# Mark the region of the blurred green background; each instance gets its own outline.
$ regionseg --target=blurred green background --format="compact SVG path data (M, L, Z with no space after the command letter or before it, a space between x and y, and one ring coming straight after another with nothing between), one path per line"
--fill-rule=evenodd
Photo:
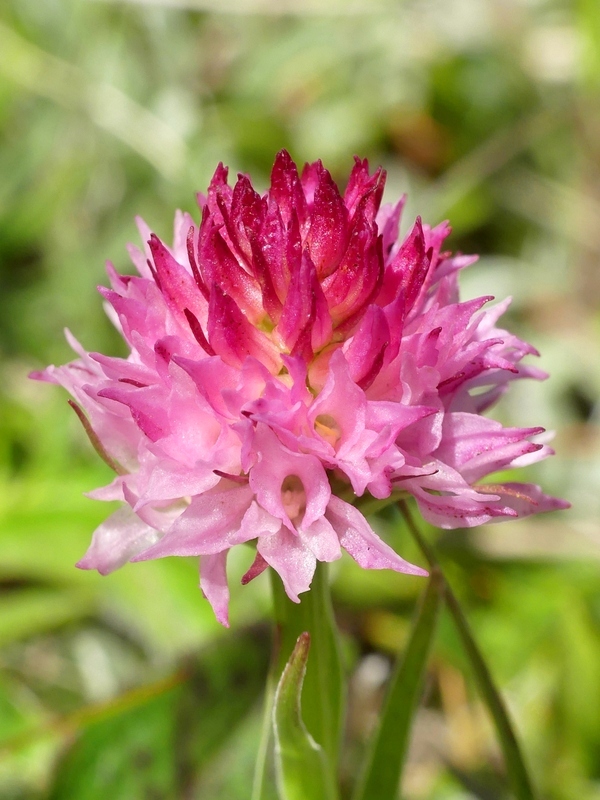
M430 533L512 712L541 795L549 800L600 799L600 436L598 431L600 258L600 3L594 0L169 0L129 2L81 0L4 0L0 9L0 792L2 800L184 798L247 800L260 723L261 695L269 652L269 593L264 576L245 588L237 587L250 553L232 559L232 629L220 629L197 588L197 564L180 558L131 566L105 578L72 568L109 509L81 494L110 480L109 470L97 460L60 390L27 381L27 371L72 358L60 331L67 325L88 349L121 354L123 347L104 316L95 285L104 281L104 259L128 271L125 244L138 238L132 217L140 213L158 234L169 239L174 208L195 210L194 192L204 189L218 160L251 175L264 189L275 152L285 145L299 162L321 158L342 184L356 153L388 169L388 200L409 192L405 228L418 212L429 223L452 220L452 249L483 254L480 263L463 274L463 295L515 296L507 324L539 347L550 382L516 386L494 414L510 424L543 425L556 431L557 456L526 475L574 503L571 512L468 532ZM507 799L499 749L450 623L443 618L414 732L403 796L409 800ZM346 765L348 775L369 733L394 653L402 648L421 583L398 575L364 572L347 560L336 566L334 592L352 680ZM414 554L401 527L381 521L382 530L405 557Z

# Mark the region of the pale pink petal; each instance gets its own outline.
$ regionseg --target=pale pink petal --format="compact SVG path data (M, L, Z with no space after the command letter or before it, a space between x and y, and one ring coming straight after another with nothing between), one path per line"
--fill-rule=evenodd
M193 556L218 553L225 549L253 538L247 530L241 531L242 519L252 500L252 492L247 485L218 492L213 490L193 498L187 510L182 513L160 541L153 547L139 555L135 560L144 560L169 556Z
M390 569L404 573L423 576L428 574L425 570L406 561L396 554L394 550L382 541L372 529L361 512L353 506L336 497L332 496L329 502L326 516L338 535L341 545L357 562L361 566L368 569Z
M229 593L227 581L226 567L227 551L223 551L212 555L203 555L200 560L200 587L204 595L213 608L216 618L224 627L229 627L228 609L229 599Z
M278 532L281 526L281 520L273 516L257 503L253 501L244 515L241 525L241 535L247 538L246 540L267 536Z
M572 505L567 501L545 494L539 486L532 484L507 483L497 486L481 486L481 490L492 491L499 495L504 503L515 511L519 518L537 513L568 509Z
M542 432L542 428L504 428L499 422L487 419L478 415L457 412L445 414L442 442L434 456L457 470L468 483L473 483L494 472L510 467L517 458L528 457L532 462L544 456L543 445L528 440L533 436Z
M270 536L259 539L257 549L266 562L279 574L288 597L295 602L300 602L298 595L309 589L316 566L316 558L310 549L302 542L298 536L290 532L285 526L281 526L279 532Z
M86 496L92 499L109 502L113 501L124 500L123 491L123 476L117 476L111 483L103 487L98 488L85 493Z
M156 530L145 523L126 505L115 512L104 522L94 532L91 544L83 558L77 562L77 566L82 569L95 569L103 575L109 574L129 561L136 555L153 545L158 539L160 534Z
M301 540L311 551L319 561L330 562L338 559L342 556L339 538L335 530L325 516L313 522L308 528L301 527L298 532Z

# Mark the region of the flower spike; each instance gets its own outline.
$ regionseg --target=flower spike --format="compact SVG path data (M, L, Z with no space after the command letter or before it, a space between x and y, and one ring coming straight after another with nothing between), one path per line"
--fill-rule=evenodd
M444 528L462 527L567 507L532 484L484 484L494 472L537 462L553 452L538 439L541 428L507 428L483 415L515 380L546 375L521 360L537 351L497 325L508 303L489 306L490 297L459 301L458 273L476 259L445 252L448 223L431 228L417 219L405 240L397 238L404 201L381 206L386 174L381 168L370 174L368 162L357 157L344 194L319 160L299 171L286 150L276 155L268 191L261 197L244 174L230 187L227 168L219 163L205 196L197 196L203 213L199 226L181 211L176 214L174 246L169 248L139 220L145 249L129 248L140 276L121 276L109 266L111 289L100 289L131 353L126 360L88 353L68 334L78 359L63 367L51 367L31 377L60 384L73 395L72 405L98 453L118 475L110 486L93 494L99 499L121 500L125 505L98 528L79 567L107 573L125 563L169 556L200 556L201 588L221 623L228 625L227 555L231 547L255 540L256 558L241 582L248 583L269 567L276 570L293 602L310 587L317 561L334 561L345 549L361 567L423 576L426 571L401 559L372 529L362 510L411 495L428 521Z

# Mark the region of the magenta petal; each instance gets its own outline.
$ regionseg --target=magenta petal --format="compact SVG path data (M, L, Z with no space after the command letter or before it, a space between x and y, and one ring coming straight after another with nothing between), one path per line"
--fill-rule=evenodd
M156 281L172 313L177 317L181 319L185 308L190 309L198 319L205 315L205 303L192 276L182 265L178 263L158 237L152 234L149 243L154 262Z
M252 564L245 574L242 576L241 581L242 585L246 585L265 571L269 566L260 553L257 552L254 560Z
M389 569L413 575L426 576L427 571L406 561L396 554L394 550L382 541L375 533L359 510L337 497L332 496L329 502L326 516L338 534L342 546L360 566L369 569Z
M306 236L305 242L320 279L326 277L336 270L347 247L348 235L347 223L348 217L348 211L329 172L318 161L316 174L317 178L310 215L310 226Z
M277 334L292 355L301 357L308 362L312 357L314 351L322 348L331 338L332 324L326 301L318 281L314 265L305 252L292 275L289 289L276 330Z
M270 197L276 204L280 211L283 224L287 226L291 221L294 214L298 216L300 222L304 222L306 215L306 201L296 166L286 149L277 154L271 173L271 182Z
M227 550L213 555L203 555L200 560L200 587L204 595L213 608L216 618L223 626L229 627L228 611L229 597L226 570Z
M302 244L298 217L294 211L288 224L283 222L281 210L271 200L261 228L251 239L253 251L255 275L262 288L265 307L273 322L277 322L287 295L291 275L302 257Z
M355 163L348 182L344 196L344 202L352 216L359 205L362 205L369 221L374 223L382 199L386 178L386 173L380 166L371 177L367 159L361 159L355 156Z
M252 255L251 240L259 233L266 210L266 201L254 190L248 177L240 174L233 191L229 218L225 217L225 222L229 236L238 252L246 261L250 268L252 268Z
M403 294L407 309L412 308L423 285L430 266L430 261L426 253L424 233L421 219L417 218L412 230L391 262L386 277L386 290L389 294L386 302L391 302L399 293Z
M383 279L383 255L381 247L381 239L378 235L375 227L369 224L364 214L357 214L351 224L348 246L339 265L338 269L323 281L323 288L334 324L339 327L343 322L348 329L377 295Z
M199 247L199 255L202 272L205 283L209 287L216 283L220 287L224 294L231 296L252 322L257 322L265 315L262 306L262 294L256 279L240 266L239 262L233 255L223 238L219 229L212 223L212 219L208 218L203 223L200 230Z
M210 345L226 364L239 368L248 356L252 356L264 363L271 372L276 373L279 369L279 353L277 348L263 332L254 327L244 315L232 298L222 292L220 287L213 285L210 298L208 322L208 331Z
M91 544L83 558L77 562L77 566L82 569L95 569L102 574L106 575L124 565L134 556L145 550L155 543L160 535L156 530L145 523L126 505L115 512L97 528L93 535Z
M350 369L350 374L355 383L363 389L367 389L373 382L382 366L385 352L390 343L390 331L385 314L381 308L372 304L367 310L351 340L350 344L345 353Z

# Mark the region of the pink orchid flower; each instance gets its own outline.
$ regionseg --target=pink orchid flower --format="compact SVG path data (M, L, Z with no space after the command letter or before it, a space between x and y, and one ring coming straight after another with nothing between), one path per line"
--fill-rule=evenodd
M356 159L344 196L320 161L306 166L301 175L285 150L275 159L269 191L259 196L245 175L230 187L226 168L219 164L205 197L201 197L202 223L177 212L173 247L168 247L140 221L145 250L129 249L140 276L121 276L109 265L110 289L100 289L131 352L125 360L87 352L68 334L79 359L33 376L63 385L76 400L76 408L99 452L118 474L109 486L91 493L98 500L122 500L125 505L100 526L79 566L106 574L127 562L171 556L200 556L201 587L222 624L228 624L227 554L232 546L256 540L256 558L243 580L244 584L270 566L278 572L292 601L309 589L317 561L335 561L345 549L362 567L422 575L426 571L405 561L377 536L360 509L365 500L413 496L426 520L445 529L566 507L531 484L481 485L490 473L544 459L552 450L535 440L542 428L508 428L482 415L516 378L545 378L542 372L521 362L534 348L495 325L509 303L488 306L490 296L460 303L457 276L475 257L452 256L441 248L450 230L446 222L432 229L417 220L405 240L398 238L403 202L381 206L386 173L380 169L370 176L367 162Z

